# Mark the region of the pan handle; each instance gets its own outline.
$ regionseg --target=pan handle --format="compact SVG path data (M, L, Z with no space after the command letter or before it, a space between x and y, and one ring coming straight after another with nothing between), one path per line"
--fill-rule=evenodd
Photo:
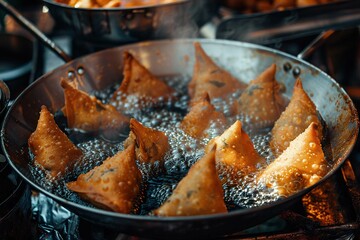
M3 0L0 0L0 9L3 9L6 13L10 15L23 27L27 30L35 37L62 59L66 62L70 62L72 59L58 46L50 39L45 35L33 24L21 15L21 13L19 12L9 4Z
M312 55L335 31L336 30L331 30L331 29L323 32L315 39L302 51L296 56L301 59L305 59Z

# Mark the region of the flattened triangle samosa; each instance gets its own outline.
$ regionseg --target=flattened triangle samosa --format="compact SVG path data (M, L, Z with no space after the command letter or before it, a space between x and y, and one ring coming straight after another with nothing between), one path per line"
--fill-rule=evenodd
M229 185L230 181L236 181L247 175L255 172L258 168L260 164L264 164L265 162L257 152L254 148L254 146L251 140L247 134L242 130L242 125L240 121L236 121L232 126L225 131L222 135L212 139L206 147L206 153L216 144L216 149L215 158L217 162L221 164L221 165L227 173L223 176L230 176L231 179L227 179Z
M117 135L127 129L128 130L129 118L118 112L115 107L109 104L104 104L97 99L80 90L73 88L67 81L63 80L61 84L64 89L65 101L65 107L62 109L67 119L68 128L75 128L91 132L96 132L107 135Z
M199 42L194 43L195 49L195 64L192 79L188 85L188 92L190 97L192 101L196 101L197 99L202 97L206 91L209 95L210 99L219 98L225 99L233 93L240 89L244 89L246 85L235 78L228 72L216 65L214 61L207 55L201 46Z
M67 187L72 191L78 193L80 197L98 207L109 210L122 213L130 213L133 209L134 204L136 201L140 191L142 180L141 172L137 167L135 159L135 147L133 143L123 151L119 152L115 155L106 159L101 165L96 167L88 172L84 174L79 175L76 181L67 183Z
M217 172L215 162L215 149L208 153L191 167L188 173L178 184L172 194L164 204L154 211L154 214L160 216L185 216L204 215L227 212L227 209L224 200L222 185Z
M139 102L139 108L145 107L147 103L153 104L157 104L161 101L167 101L175 98L174 95L175 91L169 86L167 84L156 77L147 69L142 65L129 53L125 51L124 56L124 68L123 72L124 78L119 88L115 91L113 95L112 100L132 104L129 101L129 97L135 97Z
M280 155L289 145L290 142L294 139L301 133L313 122L317 123L318 129L318 134L320 139L322 139L322 133L323 129L316 110L316 107L304 90L300 79L298 79L295 84L294 88L293 95L287 107L280 117L276 122L272 130L272 137L270 141L270 145L273 152L276 156Z
M163 132L143 126L140 122L132 118L130 121L130 127L131 131L129 137L125 140L124 145L126 147L134 143L136 144L135 153L136 151L136 157L140 162L145 163L154 163L158 161L162 167L164 160L165 155L170 147L167 136Z
M315 123L311 123L307 129L292 141L287 149L277 158L270 164L265 169L258 177L259 182L264 182L267 187L275 189L280 196L288 196L314 184L320 180L329 170L329 165L326 161L318 135L318 125Z
M223 113L216 111L215 107L210 102L209 96L206 92L202 97L197 100L192 106L189 113L185 116L180 125L180 128L186 133L192 137L196 138L200 138L207 137L207 130L212 126L216 131L222 132L226 123L226 119Z
M277 65L273 64L268 68L255 79L251 81L238 100L236 108L238 114L243 114L250 118L252 124L257 125L263 127L268 127L272 126L279 117L282 112L285 108L286 103L284 99L280 93L280 86L275 79L276 66Z
M82 151L75 146L69 139L64 132L62 132L56 123L52 115L45 106L42 106L36 129L31 135L28 141L29 148L35 156L34 160L36 164L42 166L43 169L53 177L64 175L67 169L72 167L75 162L83 155Z

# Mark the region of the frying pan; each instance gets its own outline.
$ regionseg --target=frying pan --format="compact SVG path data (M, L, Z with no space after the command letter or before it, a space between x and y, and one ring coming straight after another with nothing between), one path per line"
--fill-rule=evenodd
M115 213L83 206L60 197L38 185L30 171L29 166L31 160L27 148L27 140L36 127L40 106L44 104L53 112L59 110L64 104L63 91L60 85L60 79L65 78L78 82L82 89L89 92L103 89L121 81L122 71L122 53L126 50L131 52L157 76L177 74L191 75L194 61L193 42L198 40L207 52L220 64L224 66L236 76L245 81L249 80L255 77L271 63L276 63L278 67L276 78L286 86L286 95L290 97L295 79L300 75L305 89L317 107L328 128L334 164L329 172L316 186L333 174L345 160L354 145L358 131L358 119L357 112L348 96L336 82L318 69L303 61L272 49L245 43L219 40L186 39L182 40L167 40L134 44L101 51L72 61L41 77L25 90L16 100L6 116L2 128L2 146L7 158L14 169L36 189L51 197L74 213L93 222L112 228L125 233L134 234L150 237L169 236L180 237L190 233L194 236L214 236L226 234L240 230L261 222L277 214L312 189L304 189L296 194L264 206L248 209L236 210L227 214L218 214L209 216L177 217L162 218L150 216L138 216ZM283 66L290 66L295 70L286 71Z
M205 238L221 236L239 231L262 222L278 214L295 202L314 187L320 184L332 175L339 168L351 151L355 143L358 133L358 114L351 100L344 90L329 76L317 68L298 58L276 50L252 44L222 40L190 39L180 39L143 42L105 50L73 60L46 74L35 81L15 100L4 119L1 142L4 152L11 166L34 188L52 198L60 204L81 217L100 225L131 235L137 235L149 238L183 238L187 236L194 238ZM318 183L291 196L265 205L248 209L238 209L225 214L217 214L205 216L179 217L158 217L122 214L89 207L68 200L46 189L38 184L30 170L31 160L27 145L28 138L36 127L41 105L45 105L54 113L63 107L64 103L63 91L60 85L60 79L66 79L77 82L82 90L89 92L105 89L121 81L123 64L122 55L124 51L129 51L153 73L158 76L178 75L188 77L192 75L194 60L194 52L193 45L194 41L199 41L207 53L218 63L244 82L253 79L272 63L277 63L276 79L285 86L285 95L290 97L296 78L301 77L305 89L317 108L327 126L329 143L332 147L331 156L332 166L330 171Z
M63 4L58 3L54 0L44 0L45 4L56 21L63 24L72 29L75 35L83 40L101 44L121 44L153 39L195 37L199 27L210 19L217 9L217 4L215 0L179 0L172 3L168 3L138 7L126 8L76 8Z

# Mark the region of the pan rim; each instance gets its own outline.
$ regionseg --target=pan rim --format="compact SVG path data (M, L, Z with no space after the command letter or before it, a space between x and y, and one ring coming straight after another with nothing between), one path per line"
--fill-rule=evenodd
M264 51L287 58L305 65L305 66L322 74L330 80L341 92L345 96L350 98L344 89L332 78L327 74L315 66L301 59L281 51L255 44L229 40L188 38L186 39L171 39L141 42L103 50L73 60L45 74L39 78L29 86L17 97L7 113L2 124L1 146L10 165L15 171L33 187L62 205L69 210L68 206L82 210L92 214L102 214L103 216L129 220L161 222L190 222L207 220L215 220L234 217L238 215L250 214L274 207L278 205L284 204L310 191L315 187L319 185L331 176L334 172L338 170L346 160L355 145L359 130L359 118L353 102L349 100L349 106L354 113L353 120L356 125L350 146L341 156L343 159L315 184L288 197L279 199L276 201L256 207L233 210L226 213L222 213L206 215L170 217L164 217L144 215L136 215L119 213L85 206L65 199L54 194L46 190L34 183L23 174L10 159L6 146L4 137L5 127L9 119L10 114L24 94L31 90L36 84L40 84L40 80L45 78L53 72L59 69L68 67L74 62L81 62L81 60L90 56L101 52L114 51L114 49L121 49L139 47L155 43L158 44L165 44L170 42L187 43L192 43L196 41L202 43L229 44L235 47L242 47Z

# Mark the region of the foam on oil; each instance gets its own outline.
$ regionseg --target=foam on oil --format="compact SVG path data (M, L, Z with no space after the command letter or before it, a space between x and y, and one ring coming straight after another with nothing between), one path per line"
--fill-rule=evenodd
M172 103L165 103L160 106L149 106L144 110L138 109L138 98L125 107L115 102L109 102L119 109L126 108L126 113L148 127L163 131L169 139L170 149L165 158L165 172L159 168L155 171L149 171L150 166L137 163L144 177L144 184L139 202L136 206L135 214L146 215L158 207L169 197L179 181L185 176L191 166L204 155L204 148L210 139L221 134L216 128L211 128L208 132L209 137L201 140L194 139L183 132L178 126L187 112L189 99L186 90L189 76L170 76L163 79L176 90L178 102ZM47 190L67 200L89 206L93 205L80 199L77 194L68 190L66 186L67 182L76 180L77 176L88 171L101 164L106 158L110 157L123 150L123 138L116 142L106 140L101 137L68 129L65 129L69 137L83 151L84 155L69 172L64 178L54 179L49 180L41 170L35 166L31 166L31 170L36 182ZM275 201L279 198L275 191L256 184L256 173L243 177L240 182L223 184L225 201L229 210L244 208L251 208ZM227 116L227 128L238 119L242 122L244 131L250 136L255 148L261 156L265 158L268 163L274 158L269 147L270 129L255 129L251 124L251 120L245 116L230 116L230 104L218 99L212 99L213 105ZM108 102L114 89L93 93L104 102ZM60 115L54 115L59 126L66 126L66 120ZM241 92L235 92L229 100L231 102L238 98ZM221 179L231 179L221 175Z

